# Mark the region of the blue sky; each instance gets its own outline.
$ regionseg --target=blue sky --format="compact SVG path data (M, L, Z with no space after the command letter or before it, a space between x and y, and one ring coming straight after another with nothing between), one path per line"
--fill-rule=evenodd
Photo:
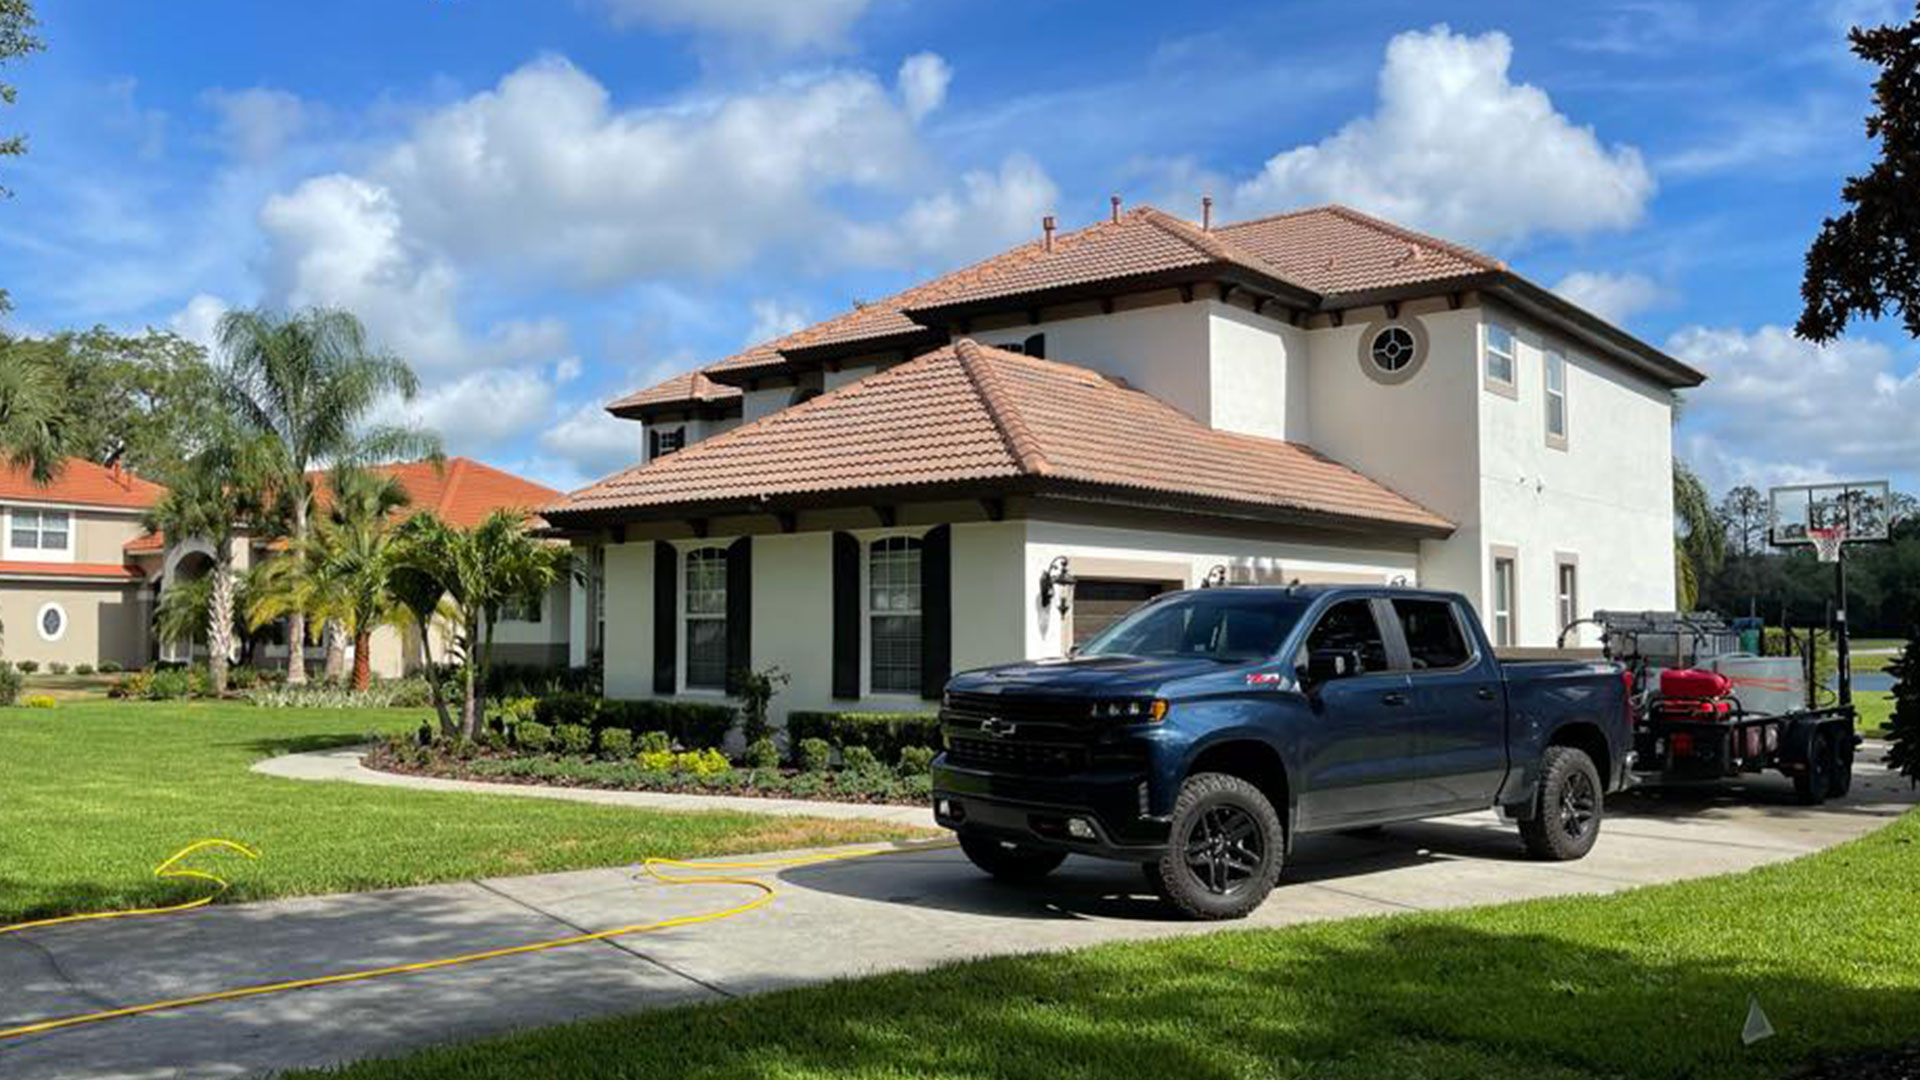
M1031 236L1046 212L1072 227L1103 215L1110 192L1195 217L1203 192L1230 218L1336 199L1482 247L1712 373L1688 403L1676 446L1713 484L1888 475L1920 488L1920 381L1912 342L1871 325L1820 350L1792 339L1802 251L1871 150L1860 130L1872 72L1845 50L1845 26L1904 15L1896 0L1593 3L1325 4L962 3L958 0L390 0L317 4L42 0L44 52L9 70L21 93L0 128L29 134L31 154L0 167L16 198L0 206L0 282L14 294L13 331L156 325L201 338L226 305L344 303L421 372L427 392L406 411L442 432L451 448L567 488L631 462L638 430L599 412L606 399Z

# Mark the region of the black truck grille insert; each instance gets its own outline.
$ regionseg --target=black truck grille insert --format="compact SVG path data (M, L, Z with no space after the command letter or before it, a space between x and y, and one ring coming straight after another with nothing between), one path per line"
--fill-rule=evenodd
M1086 748L1047 743L1024 742L987 738L949 737L948 760L954 765L1035 774L1065 774L1085 769L1089 760Z

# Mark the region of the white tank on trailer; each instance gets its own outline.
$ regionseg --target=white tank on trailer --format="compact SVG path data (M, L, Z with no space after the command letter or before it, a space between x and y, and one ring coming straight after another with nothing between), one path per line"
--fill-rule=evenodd
M1767 715L1781 715L1806 709L1806 681L1802 661L1795 657L1762 657L1749 654L1734 654L1713 658L1708 664L1709 668L1726 677L1732 685L1732 694L1746 712Z

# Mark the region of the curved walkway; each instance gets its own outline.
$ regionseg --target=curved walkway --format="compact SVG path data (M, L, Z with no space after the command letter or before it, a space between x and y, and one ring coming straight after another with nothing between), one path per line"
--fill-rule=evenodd
M839 819L869 819L909 825L933 826L931 808L724 795L626 791L433 778L368 769L361 761L366 746L321 751L291 754L262 760L251 767L254 772L291 779L348 782L380 786L551 799L656 810L687 811L735 811L784 816L806 816Z

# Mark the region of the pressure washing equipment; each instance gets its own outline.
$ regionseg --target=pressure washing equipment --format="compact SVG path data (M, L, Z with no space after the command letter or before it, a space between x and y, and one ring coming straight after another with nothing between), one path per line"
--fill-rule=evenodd
M362 969L330 975L259 984L38 1021L0 1030L0 1041L155 1012L304 989L403 975L690 925L723 921L769 905L778 893L773 886L751 877L711 871L755 871L792 868L840 861L941 850L957 846L948 840L911 845L753 861L703 862L647 857L640 868L659 883L670 885L735 884L758 891L750 900L720 910L630 925L520 945L488 949L417 962ZM69 915L0 926L1 935L75 922L171 914L207 906L232 886L218 875L180 865L191 855L206 849L225 849L249 858L261 857L258 851L228 839L205 839L188 846L161 863L153 873L158 878L195 878L214 884L214 892L186 903L159 907ZM697 874L663 872L662 868L704 872Z

